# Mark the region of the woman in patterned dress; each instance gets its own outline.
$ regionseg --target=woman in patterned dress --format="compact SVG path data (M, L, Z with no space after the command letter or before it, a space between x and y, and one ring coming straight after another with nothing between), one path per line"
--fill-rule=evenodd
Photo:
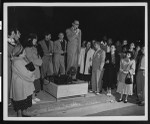
M118 81L117 92L121 94L121 96L118 102L124 101L123 100L123 95L125 94L126 96L124 102L124 103L128 103L127 102L128 95L132 95L133 93L133 83L131 84L125 84L125 78L128 73L132 74L131 75L132 80L133 82L133 76L135 73L135 60L131 58L133 58L132 52L128 51L126 53L126 57L123 59L121 59L120 64L120 70L118 76Z

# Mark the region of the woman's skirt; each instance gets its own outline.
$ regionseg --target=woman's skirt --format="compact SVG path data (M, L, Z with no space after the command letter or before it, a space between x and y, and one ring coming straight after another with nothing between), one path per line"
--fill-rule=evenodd
M117 91L116 92L128 95L133 95L133 84L127 84L120 82L118 82Z
M22 111L32 106L32 95L29 96L25 99L24 100L16 101L12 100L13 106L15 111L22 110Z

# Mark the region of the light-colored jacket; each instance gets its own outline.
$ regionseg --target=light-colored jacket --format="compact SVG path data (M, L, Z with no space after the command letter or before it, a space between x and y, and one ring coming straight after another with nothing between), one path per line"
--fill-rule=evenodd
M37 49L34 47L29 47L25 48L26 55L29 61L32 62L33 62L33 63L35 67L35 78L38 79L40 78L40 73L39 66L43 65L42 64L42 60L41 57L37 55Z
M31 72L27 70L25 66L28 63L21 57L15 57L17 58L13 58L12 65L12 81L11 85L10 98L11 98L16 101L22 100L26 99L29 95L32 95L34 90L35 90L33 82L35 79L34 72Z
M92 67L92 63L93 55L95 51L94 50L90 48L88 52L87 51L87 55L85 63L85 72L84 70L84 66L85 52L86 48L81 48L81 51L80 52L78 64L80 68L80 71L78 71L82 74L89 74L89 70L91 65Z
M98 69L101 70L103 69L105 63L105 59L106 55L105 51L101 49L101 50L96 51L93 56L92 65L92 71L97 71Z
M61 45L60 40L56 40L54 43L54 54L61 54L65 52L66 52L66 46L67 42L65 40L62 42L65 42L65 51L63 51Z

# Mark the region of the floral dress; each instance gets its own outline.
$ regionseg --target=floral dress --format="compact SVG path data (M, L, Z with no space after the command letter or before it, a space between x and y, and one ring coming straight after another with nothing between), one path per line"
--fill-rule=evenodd
M133 76L135 73L135 60L131 60L127 61L124 59L123 58L120 62L120 70L118 74L118 81L117 92L129 95L132 95L133 93L133 83L131 84L125 84L125 78L129 71L130 73L133 81Z

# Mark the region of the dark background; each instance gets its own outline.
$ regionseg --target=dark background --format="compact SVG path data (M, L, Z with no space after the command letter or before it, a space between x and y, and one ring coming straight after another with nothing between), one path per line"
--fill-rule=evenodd
M71 27L72 23L75 19L79 20L80 24L80 28L82 31L82 41L84 40L88 40L90 41L94 39L100 40L104 37L102 36L107 36L107 38L111 38L115 41L118 40L122 41L123 39L127 39L129 42L139 40L144 41L144 24L145 18L144 7L134 7L136 6L128 7L106 7L100 6L102 7L9 7L8 10L8 24L9 28L13 26L14 26L18 27L21 33L22 34L21 39L23 42L25 36L29 33L30 33L34 32L38 34L39 40L42 39L42 35L45 31L49 31L52 35L52 40L56 40L59 32L63 32L64 33L67 28Z
M143 37L144 35L144 8L142 7L124 7L128 9L124 10L124 16L121 10L123 7L117 12L119 15L116 20L118 20L121 24L121 19L119 18L122 18L123 21L122 24L127 23L124 25L120 25L119 23L119 27L115 27L112 31L116 30L116 34L119 34L114 37L118 38L123 39L123 35L127 40L125 33L127 33L132 37L134 36L136 40L139 35L132 35L137 33L134 32L136 32L138 27L138 32L142 32L140 33L140 37L144 39ZM110 15L108 15L104 14L107 12L102 11L99 13L103 13L101 16L97 11L96 13L98 18L103 19L101 22L102 27L99 27L99 29L101 32L96 31L95 28L96 27L98 28L98 26L97 26L93 27L94 31L93 30L83 31L87 29L85 27L85 29L81 28L90 20L89 19L94 21L93 25L96 25L94 20L96 20L96 18L93 18L95 19L89 17L88 20L84 21L81 25L81 19L80 22L80 27L82 30L83 36L84 36L86 32L91 32L93 33L89 35L85 35L88 36L84 39L88 39L87 37L91 36L91 39L94 39L96 37L92 37L94 34L94 36L102 38L102 34L99 33L101 33L105 34L104 29L106 32L108 37L108 28L104 28L103 31L101 28L107 26L108 27L106 22L109 20L104 20L104 18L102 18L102 15L105 16L105 18L110 16L112 15L112 11L110 9ZM32 23L30 28L30 26L28 24L23 23L24 22L24 20L19 17L17 17L18 19L23 20L23 22L21 23L18 21L15 22L14 20L16 17L15 18L14 18L14 14L10 15L9 16L9 26L18 25L19 29L20 28L22 35L21 37L23 37L28 33L33 30L33 29L36 30L37 27L40 30L37 32L42 32L38 34L40 34L44 33L42 31L40 27L37 26L36 28L33 25L38 22L36 22ZM114 1L106 0L102 2L106 2L146 2L148 3L148 20L149 18L150 14L149 7L150 9L150 4L148 0L135 0L137 1L125 0L121 1L117 0ZM17 0L5 0L5 2L37 2L38 0L27 0L23 1ZM69 19L69 22L68 19L66 23L64 20L62 24L66 26L64 26L64 32L68 25L71 26L72 20L73 19ZM20 12L19 16L24 17L25 20L29 20L31 19L27 16L31 14L31 10L28 14L26 11L26 16L25 18L24 16L25 14L21 15L21 10L19 10ZM127 28L126 25L131 21L127 20L130 19L129 16L132 17L133 20L130 22L133 24L135 28L130 28L132 27ZM134 122L138 124L145 123L143 124L150 123L147 121L132 121L133 124ZM1 113L3 113L3 106L1 102L0 107ZM1 14L0 19L2 19L2 15L3 7L1 7ZM131 14L131 11L130 12L128 8L132 8L133 12L133 11L135 12ZM126 121L121 121L123 122L114 122L118 124L121 123L126 123ZM49 0L44 0L40 1L38 2L49 2ZM3 120L3 116L0 116L0 120ZM142 22L139 26L137 21ZM10 121L3 121L3 123L7 123ZM148 70L148 75L146 76L150 77L149 74L149 68ZM78 2L84 2L86 1L79 0L81 1L77 0L79 1ZM42 21L42 25L45 25L45 20L43 23ZM95 32L99 32L97 36ZM50 27L50 25L46 26L43 27ZM150 115L148 115L149 120L150 119ZM38 16L38 13L35 13L32 15L37 14ZM86 15L88 16L87 12L84 16ZM138 8L138 11L137 9L133 9L134 8ZM34 28L31 30L31 26L32 27ZM72 1L68 0L68 2L70 2ZM49 28L49 30L51 29L52 31L52 28ZM56 32L60 32L60 30L59 30ZM18 14L15 14L15 16L17 15L18 16ZM36 19L34 20L38 20L40 19ZM28 25L28 29L26 26ZM41 16L37 17L40 18ZM56 0L55 1L52 2L56 2ZM101 2L99 1L98 1L96 2ZM77 8L76 11L78 11ZM58 12L61 13L61 11ZM141 12L143 14L140 14ZM125 20L123 20L124 17ZM24 24L22 26L22 23ZM51 26L53 26L52 23ZM133 33L131 33L129 32L133 32ZM54 38L55 37L51 38L54 39ZM18 121L14 122L17 123L17 122ZM18 123L20 123L19 120ZM128 123L130 123L129 120ZM76 2L77 2L77 1L73 1ZM47 12L46 13L50 13L48 12ZM137 18L138 16L138 19L135 18ZM138 20L140 19L141 21ZM117 21L116 24L118 23ZM55 30L54 28L53 31ZM135 30L133 31L130 30ZM120 32L125 32L123 33ZM61 0L60 2L62 2ZM65 2L67 2L66 0ZM93 0L92 2L94 2ZM3 5L2 3L1 5ZM119 8L118 6L117 8ZM44 13L46 12L42 12ZM108 14L108 12L106 13ZM53 13L52 15L54 15ZM69 18L71 18L70 16ZM64 19L60 19L62 20ZM47 22L49 22L48 20ZM63 21L59 21L61 22ZM105 22L105 26L104 25ZM37 124L37 122L35 123ZM110 123L112 123L111 121ZM140 10L140 13L139 12ZM79 13L80 15L80 12ZM42 16L43 18L43 15ZM136 17L135 16L136 14ZM35 16L34 17L35 19ZM114 18L113 19L114 21ZM70 23L67 23L68 22ZM131 27L131 24L130 25ZM149 28L149 25L148 26ZM121 30L118 30L119 29ZM149 36L149 33L148 34ZM149 52L149 49L148 50ZM11 121L10 122L11 124Z

